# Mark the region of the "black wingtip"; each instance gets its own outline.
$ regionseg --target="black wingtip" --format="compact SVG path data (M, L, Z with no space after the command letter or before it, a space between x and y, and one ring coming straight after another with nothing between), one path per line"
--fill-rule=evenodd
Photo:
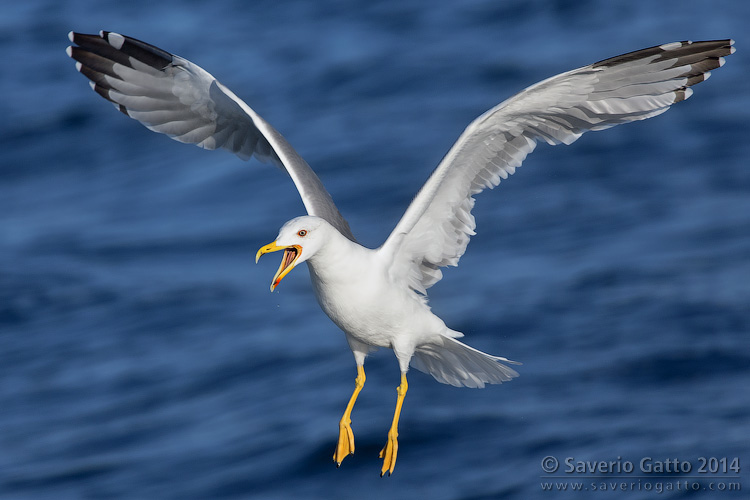
M675 59L677 64L686 64L693 63L695 57L716 59L734 53L733 40L728 39L695 42L689 41L674 42L639 50L616 56L595 63L591 66L595 68L603 66L609 67L655 56L654 62L670 59Z
M115 32L102 30L97 34L84 34L71 31L68 35L69 40L81 49L106 58L127 66L132 67L131 59L136 60L158 70L162 70L173 62L173 54L145 42Z
M100 36L111 46L117 50L121 51L131 57L156 69L161 70L173 62L173 56L172 54L157 47L137 39L119 34L115 32L101 31Z

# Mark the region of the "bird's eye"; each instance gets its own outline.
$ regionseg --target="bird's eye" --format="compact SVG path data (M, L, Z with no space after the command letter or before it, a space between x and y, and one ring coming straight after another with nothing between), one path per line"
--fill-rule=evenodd
M301 237L302 237L306 236L307 232L307 231L303 229L303 230L298 231L297 235Z

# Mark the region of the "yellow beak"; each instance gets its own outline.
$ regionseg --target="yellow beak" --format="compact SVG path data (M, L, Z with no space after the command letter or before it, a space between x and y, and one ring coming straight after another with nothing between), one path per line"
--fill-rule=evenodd
M262 255L273 252L283 250L285 251L280 265L273 279L270 289L272 293L276 287L283 278L295 267L297 260L301 254L302 250L302 247L298 245L282 246L278 246L275 241L260 248L256 254L256 264Z

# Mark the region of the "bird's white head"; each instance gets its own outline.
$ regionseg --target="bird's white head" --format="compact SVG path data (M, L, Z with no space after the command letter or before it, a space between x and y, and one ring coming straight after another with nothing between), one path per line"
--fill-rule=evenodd
M330 230L334 228L320 217L312 216L301 216L287 222L282 227L275 241L259 249L256 255L256 263L263 254L284 250L284 254L280 265L274 277L270 287L272 292L283 278L297 265L311 258L330 239Z

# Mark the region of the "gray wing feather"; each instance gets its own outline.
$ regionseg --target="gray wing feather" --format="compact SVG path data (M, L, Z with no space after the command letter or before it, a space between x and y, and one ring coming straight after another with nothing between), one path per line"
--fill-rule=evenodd
M673 104L688 98L692 93L691 86L708 79L710 71L724 65L723 57L734 53L732 39L700 42L677 42L632 52L558 75L531 86L483 114L471 123L428 179L380 250L385 258L391 259L390 273L393 279L400 280L421 295L442 277L441 267L457 264L474 232L475 222L471 212L474 205L474 195L487 188L492 188L515 171L540 140L553 144L571 144L587 131L604 129L623 123L650 118L664 112Z
M245 103L203 69L187 60L141 41L115 33L103 31L96 36L70 32L70 41L77 45L68 48L68 54L77 61L77 69L89 79L94 90L128 116L137 120L153 131L165 134L180 142L194 144L209 150L222 148L234 153L243 159L254 157L265 162L271 162L289 174L298 190L308 213L324 218L348 238L355 240L347 223L341 215L319 178L310 167L278 132Z

